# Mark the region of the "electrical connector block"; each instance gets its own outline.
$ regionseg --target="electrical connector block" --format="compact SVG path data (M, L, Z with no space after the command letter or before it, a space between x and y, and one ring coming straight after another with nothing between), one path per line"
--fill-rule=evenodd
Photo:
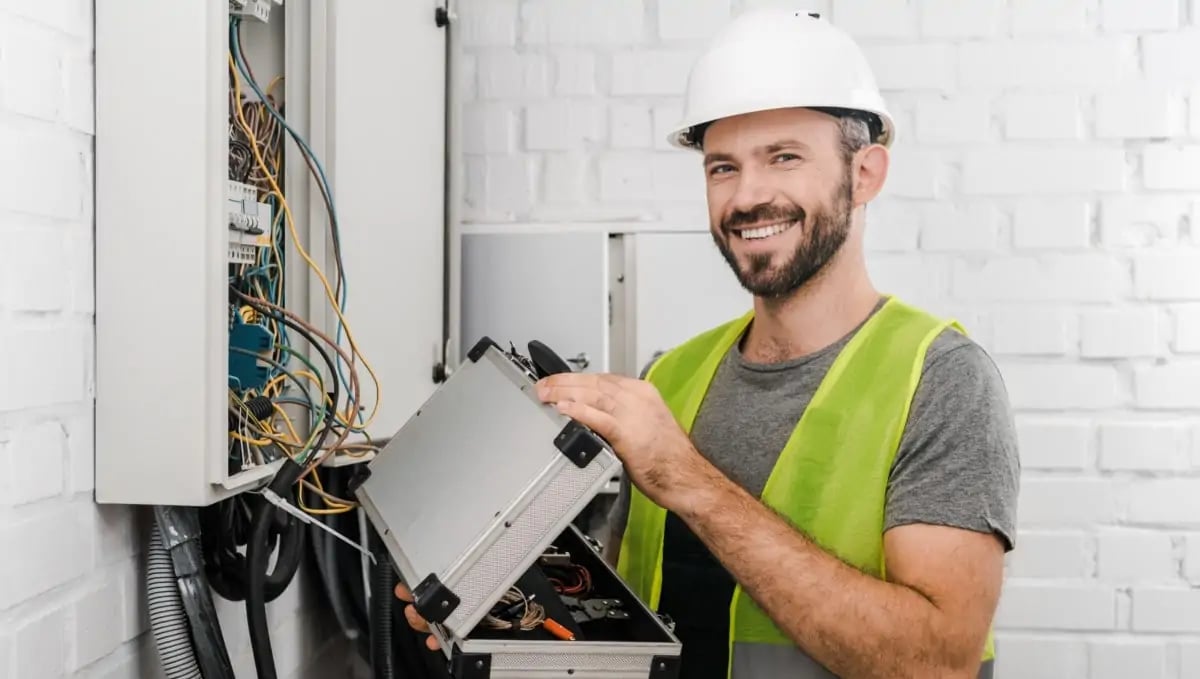
M239 315L234 314L229 334L228 379L228 387L239 390L262 389L267 383L270 373L269 369L258 362L257 355L266 355L272 347L273 338L270 332L261 325L244 323Z
M268 23L271 9L271 0L230 0L229 11L231 15L250 17L258 20L264 23ZM277 0L274 4L282 4Z
M272 210L269 204L257 201L257 190L254 186L234 181L227 180L227 222L229 235L228 258L229 263L246 264L254 264L258 258L259 249L270 246L272 215Z

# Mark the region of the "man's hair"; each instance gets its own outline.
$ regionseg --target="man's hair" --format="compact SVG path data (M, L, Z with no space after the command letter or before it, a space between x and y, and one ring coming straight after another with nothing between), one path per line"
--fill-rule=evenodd
M868 123L856 116L847 115L838 117L838 122L840 134L840 148L843 162L848 166L852 160L855 153L871 144L871 135Z

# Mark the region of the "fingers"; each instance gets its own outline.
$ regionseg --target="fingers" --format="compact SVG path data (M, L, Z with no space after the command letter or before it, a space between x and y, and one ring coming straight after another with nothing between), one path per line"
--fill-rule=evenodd
M395 596L402 601L408 602L411 604L404 607L404 613L406 620L413 629L419 632L429 634L430 630L428 623L418 614L411 602L413 601L413 597L409 589L402 583L398 583L394 589ZM437 651L440 646L436 638L431 635L426 638L425 643L426 647L433 651Z
M563 388L580 388L598 391L612 395L619 394L626 386L627 378L619 375L604 373L581 373L571 372L550 375L538 381L538 387Z
M428 624L419 614L412 605L408 605L403 609L406 619L411 627L417 631L426 633L430 632Z
M601 374L564 373L550 376L539 381L537 387L539 397L543 402L554 403L569 401L581 402L608 413L615 413L623 402L627 402L631 393L618 376Z
M432 636L428 623L418 614L412 605L407 605L404 610L405 617L410 626L418 632L428 634L425 640L425 644L428 649L432 651L439 651L440 645L436 637Z
M406 586L402 583L398 583L395 587L394 591L397 598L403 601L409 602L413 602L413 596Z
M616 439L618 435L617 421L614 416L592 405L579 401L563 400L556 402L555 406L561 413L587 427L601 436L614 446L619 445Z

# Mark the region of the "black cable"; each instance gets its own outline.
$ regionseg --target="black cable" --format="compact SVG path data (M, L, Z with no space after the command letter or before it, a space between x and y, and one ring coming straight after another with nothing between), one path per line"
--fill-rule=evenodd
M234 294L243 299L248 304L299 333L320 355L330 372L332 385L330 396L332 407L326 409L324 430L317 440L318 446L327 441L334 428L338 424L336 415L340 397L340 382L337 378L336 366L329 355L321 345L321 341L310 332L281 312L261 304L251 297L231 287Z
M258 679L277 679L276 671L267 620L265 596L268 576L267 571L271 550L268 540L268 535L276 513L283 511L268 502L263 502L258 508L247 547L247 569L246 612L250 639ZM292 489L303 473L303 469L290 458L285 458L267 489L285 500L291 496ZM299 523L294 517L287 517L292 521ZM298 539L303 539L302 531ZM297 549L297 555L303 552Z
M160 530L160 548L172 565L175 596L179 597L190 628L196 663L204 676L213 679L233 679L234 674L224 641L218 616L213 601L203 562L201 539L201 527L197 510L190 507L156 506L154 510L154 526Z
M395 599L394 588L398 581L386 549L376 535L372 534L371 549L375 557L375 561L370 570L371 584L370 629L371 662L374 679L394 679L397 675L393 628L393 611Z
M224 599L231 601L242 601L247 598L248 582L248 558L239 552L238 548L249 544L250 533L260 504L271 505L256 494L241 494L201 509L201 534L206 576L213 590ZM289 516L287 521L272 521L266 538L268 554L279 548L275 569L266 578L263 596L266 603L274 601L288 588L298 569L307 541L303 523Z

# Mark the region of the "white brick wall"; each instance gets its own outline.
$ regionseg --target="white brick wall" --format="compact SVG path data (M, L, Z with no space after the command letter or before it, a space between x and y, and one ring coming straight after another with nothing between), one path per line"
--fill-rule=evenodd
M148 630L142 573L145 515L122 506L99 506L93 503L93 281L92 277L93 55L92 5L91 1L5 3L0 14L0 234L0 679L72 678L137 679L158 677L156 652ZM327 647L328 631L319 636L307 589L295 586L271 608L280 676L299 677L314 652ZM225 634L239 676L253 675L242 606L218 600ZM477 148L488 152L508 149L482 134ZM501 32L483 38L505 40Z
M1017 410L1024 473L1018 551L1011 556L998 625L1001 679L1145 677L1176 679L1200 676L1200 594L1188 588L1200 582L1200 222L1200 1L1164 0L793 0L798 8L823 12L860 39L901 125L885 196L868 213L868 258L877 283L937 311L979 319L978 336L998 359ZM679 220L704 229L703 186L687 154L666 148L662 138L680 110L688 63L724 18L759 0L518 0L463 0L463 16L500 14L507 23L479 37L466 35L468 111L485 103L501 111L581 110L573 118L544 117L547 126L510 137L504 115L466 120L467 221Z

